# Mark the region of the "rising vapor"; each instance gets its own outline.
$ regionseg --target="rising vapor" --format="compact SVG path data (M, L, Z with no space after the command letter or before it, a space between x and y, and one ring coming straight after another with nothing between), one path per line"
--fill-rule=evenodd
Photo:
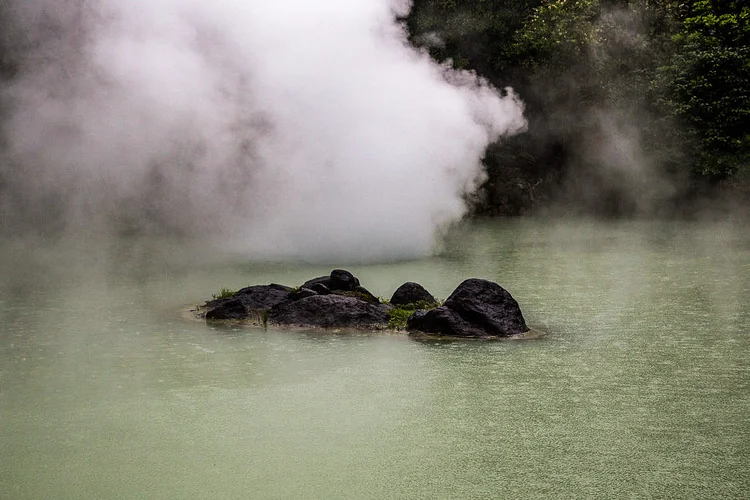
M465 215L465 199L484 178L480 161L489 143L526 127L521 103L509 89L501 93L471 73L442 67L408 43L405 27L397 20L409 13L410 4L397 0L135 0L128 2L113 0L12 0L4 21L19 73L2 89L4 150L0 163L0 185L5 232L30 227L69 232L171 232L226 242L256 258L287 258L368 260L418 256L431 252L441 229Z

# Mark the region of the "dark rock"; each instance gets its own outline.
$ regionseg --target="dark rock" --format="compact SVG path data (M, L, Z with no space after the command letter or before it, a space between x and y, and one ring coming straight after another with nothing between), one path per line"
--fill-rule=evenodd
M274 284L268 285L257 285L244 288L235 293L234 297L239 298L248 310L254 310L269 309L279 303L288 300L293 289L284 285Z
M380 299L373 295L370 291L365 288L361 286L356 286L354 292L362 297L362 300L372 303L376 304L380 304Z
M308 288L302 287L295 291L290 294L289 299L293 301L299 300L310 296L317 295L317 292Z
M331 293L331 291L327 286L322 283L315 283L310 286L310 289L317 293L318 294L323 295L327 295Z
M445 302L444 306L457 313L462 319L482 329L490 336L509 336L527 332L528 328L517 302L510 293L496 283L486 280L474 278L466 280L458 286Z
M428 311L420 309L417 309L407 320L407 327L411 322L415 321L419 321L425 316Z
M292 302L284 302L271 309L268 318L270 323L285 325L294 325L324 327L377 327L384 326L388 321L387 311L389 306L381 304L372 304L353 297L332 294L311 296Z
M290 299L292 289L282 285L273 284L269 285L257 285L244 288L235 293L232 297L210 301L206 305L206 319L244 319L249 317L251 313L267 310L280 303Z
M359 280L351 273L345 270L339 269L334 269L329 276L321 276L307 281L299 288L308 288L317 291L315 287L317 285L324 285L329 291L354 291L355 288L360 285Z
M393 294L390 300L391 304L396 306L414 304L437 304L437 300L423 287L419 284L414 282L406 282L397 289Z
M417 310L407 321L407 329L445 336L473 338L485 338L490 336L486 331L464 320L459 314L444 306L427 311Z
M321 284L325 286L326 288L330 289L330 276L319 276L321 277L314 278L305 282L305 283L300 286L300 288L306 288L314 290L314 285Z
M243 319L248 316L248 312L241 300L236 297L230 297L228 298L214 300L207 304L208 309L205 315L206 319L214 320L215 319Z
M468 279L459 285L445 302L444 306L428 311L417 311L407 320L407 329L445 336L475 338L484 338L505 337L525 333L528 329L518 304L509 293L498 284L483 279Z
M296 289L276 284L251 286L242 289L230 297L212 300L206 304L206 320L249 320L258 322L309 327L386 328L396 317L402 325L412 309L437 305L434 297L417 283L407 282L393 294L391 305L381 304L378 298L359 284L359 280L346 270L334 270L329 277L320 277L306 282L306 286ZM460 284L448 298L443 306L428 311L418 310L411 315L406 322L407 329L445 337L488 338L505 337L525 333L528 329L518 304L509 293L498 284L483 279L469 279Z
M333 291L330 293L337 295L355 298L355 299L374 304L380 304L380 300L374 296L368 291L362 287L358 287L353 291L343 291L339 290ZM364 290L359 292L359 289Z
M354 291L357 286L361 286L359 280L351 273L345 270L340 269L336 269L331 272L328 288L332 291L340 290L341 291Z

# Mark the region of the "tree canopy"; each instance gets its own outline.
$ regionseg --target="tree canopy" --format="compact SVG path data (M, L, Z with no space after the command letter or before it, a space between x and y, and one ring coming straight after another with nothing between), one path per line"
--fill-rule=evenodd
M673 186L652 197L659 199L679 196L678 183L688 189L747 174L750 157L750 6L741 1L603 0L469 0L461 2L417 0L408 23L414 42L427 44L432 56L461 68L473 69L499 87L512 84L526 102L530 127L525 136L507 139L503 147L490 148L486 160L489 172L488 205L491 210L507 202L508 192L515 190L515 210L534 205L543 193L567 191L577 199L599 191L592 204L616 212L633 212L644 208L637 198L657 179Z

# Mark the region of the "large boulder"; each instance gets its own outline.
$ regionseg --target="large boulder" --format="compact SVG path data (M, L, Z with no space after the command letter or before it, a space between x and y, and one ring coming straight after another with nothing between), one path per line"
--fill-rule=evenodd
M517 301L513 298L509 292L496 283L482 279L473 278L466 280L458 286L445 302L445 306L455 311L465 319L480 326L493 335L504 336L509 336L527 332L528 328Z
M426 289L419 284L414 282L406 282L399 287L393 294L390 300L390 303L395 306L414 305L427 305L431 304L436 305L437 301Z
M290 325L324 327L382 327L388 323L388 305L369 303L354 297L335 294L309 296L293 302L283 302L272 308L269 313L268 318L269 323L283 325Z
M529 330L516 300L498 284L482 279L469 279L461 283L448 298L443 306L426 312L419 312L410 317L407 325L408 329L445 336L478 338L505 337L521 334Z
M206 304L206 319L244 319L259 312L267 310L280 303L290 299L293 289L279 284L272 284L268 285L257 285L243 288L230 297L211 301Z
M278 284L271 284L269 285L256 285L240 289L234 296L238 298L250 309L269 309L279 303L288 300L290 295L293 291L293 288Z

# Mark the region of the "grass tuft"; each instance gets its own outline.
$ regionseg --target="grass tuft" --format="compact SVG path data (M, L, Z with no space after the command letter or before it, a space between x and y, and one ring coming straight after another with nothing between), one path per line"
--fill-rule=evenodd
M220 299L231 297L236 293L236 290L234 290L224 287L222 287L218 293L214 294L212 294L213 300Z

